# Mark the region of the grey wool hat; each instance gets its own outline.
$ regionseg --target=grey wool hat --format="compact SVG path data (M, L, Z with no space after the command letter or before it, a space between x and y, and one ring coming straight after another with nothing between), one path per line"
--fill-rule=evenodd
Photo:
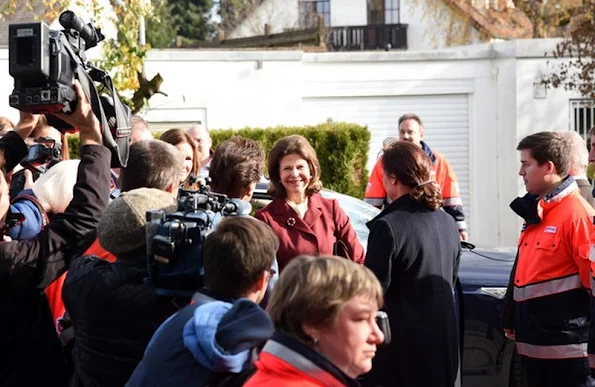
M176 198L170 193L152 188L140 188L123 193L109 204L97 227L97 235L101 246L116 256L130 252L145 246L146 242L145 234L146 214L147 210L157 210L162 209L169 213L176 210Z

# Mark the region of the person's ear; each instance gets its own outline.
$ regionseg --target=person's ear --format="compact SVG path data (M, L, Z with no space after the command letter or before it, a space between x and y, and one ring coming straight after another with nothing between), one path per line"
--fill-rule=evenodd
M172 194L176 194L175 193L177 190L178 186L174 183L173 183L166 187L164 191Z
M269 274L268 271L266 271L261 273L257 280L253 285L252 289L253 293L260 292L263 294L265 293L268 287Z
M311 338L314 343L318 342L321 335L321 333L319 329L308 323L303 323L302 325L302 329L307 336Z

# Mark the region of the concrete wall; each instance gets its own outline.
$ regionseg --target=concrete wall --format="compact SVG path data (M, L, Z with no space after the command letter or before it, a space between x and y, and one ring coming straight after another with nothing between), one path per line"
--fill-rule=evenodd
M162 89L169 97L156 96L150 101L152 109L145 113L147 119L164 127L201 120L210 128L237 128L251 126L297 125L315 123L316 118L304 106L307 99L335 96L353 97L411 96L417 98L436 95L467 95L469 110L469 193L472 205L471 211L473 241L479 245L515 245L521 222L508 207L513 198L525 192L522 181L517 174L519 165L516 144L525 135L542 130L569 130L569 100L578 96L561 90L548 90L546 94L534 87L535 80L546 67L547 59L542 56L554 47L555 40L533 40L498 43L422 52L382 52L304 53L297 51L262 52L252 51L220 52L216 51L158 50L150 52L146 65L147 76L160 72L165 80ZM7 70L7 51L0 49L0 94L6 97L12 89L12 81ZM0 115L16 120L19 114L5 104L0 105ZM374 141L369 152L371 159L377 154L380 142ZM382 135L395 130L391 122L386 128L378 128Z

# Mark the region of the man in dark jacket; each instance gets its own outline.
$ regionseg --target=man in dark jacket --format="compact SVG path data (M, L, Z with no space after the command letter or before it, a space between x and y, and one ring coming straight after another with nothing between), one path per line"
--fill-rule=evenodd
M62 296L66 309L70 315L75 333L74 361L75 365L71 386L122 386L135 368L156 328L153 289L144 281L148 276L147 266L145 229L146 223L145 213L149 210L164 210L169 213L176 209L176 198L170 193L152 188L141 188L125 192L109 204L97 227L98 243L116 256L116 262L111 263L93 256L86 256L73 262L64 284Z
M75 86L79 102L74 113L68 116L60 115L61 119L79 129L81 148L77 182L74 188L73 199L64 212L53 217L50 223L36 238L26 241L14 241L0 244L0 302L3 312L0 321L0 386L59 386L67 384L67 373L59 342L54 329L48 304L43 289L67 269L72 258L82 253L92 243L92 234L108 202L110 151L102 145L100 126L80 85L76 81ZM10 171L25 156L27 149L24 142L36 125L37 117L21 112L21 119L15 131L9 133L0 140L0 165L3 171ZM0 213L4 219L9 203L8 186L3 174L0 174Z
M163 324L152 339L143 358L127 385L143 387L172 386L184 387L214 385L230 374L237 374L245 370L251 362L251 350L263 344L273 333L272 323L263 310L257 305L265 295L268 283L272 275L271 267L278 248L278 239L267 225L251 217L233 217L224 219L212 233L207 236L203 250L206 288L194 295L194 303L184 308Z

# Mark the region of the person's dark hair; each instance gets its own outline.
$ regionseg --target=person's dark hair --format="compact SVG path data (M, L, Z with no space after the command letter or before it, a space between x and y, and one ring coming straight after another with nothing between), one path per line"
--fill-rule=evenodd
M144 187L164 190L171 186L178 186L180 173L183 166L183 159L181 153L172 145L159 140L141 140L130 145L130 150L127 167L120 170L120 183L122 192Z
M434 210L438 209L442 204L441 190L438 184L431 179L432 162L423 149L412 143L399 141L391 145L385 152L383 156L383 165L384 171L387 176L393 177L402 184L413 189L409 194L413 200L421 203Z
M279 244L278 238L268 225L251 217L227 217L222 220L215 229L206 237L203 249L203 259L205 284L207 289L228 297L237 298L244 296L258 280L262 273L270 269L276 256Z
M592 126L588 132L588 136L589 138L587 140L587 144L590 144L590 138L593 136L595 136L595 125L593 126Z
M306 191L307 196L319 192L322 188L322 184L320 181L320 165L315 151L307 139L299 135L291 135L278 140L268 155L268 171L270 182L268 192L272 197L282 197L286 196L285 188L280 181L280 163L282 158L287 155L294 154L298 155L307 161L312 177Z
M173 128L166 131L160 136L160 140L164 141L175 146L181 143L187 143L191 146L193 154L193 162L191 172L187 179L182 183L182 187L186 189L190 189L194 190L198 189L198 185L190 183L190 180L193 176L198 178L200 171L200 162L195 140L188 134L185 130L177 128ZM179 171L178 174L179 177Z
M562 179L568 175L570 166L570 157L571 147L569 141L560 133L547 131L543 131L527 136L520 141L516 150L529 150L532 158L534 158L540 166L549 161L553 163L556 168L557 173Z
M260 180L263 174L265 156L263 147L255 140L245 138L240 136L237 136L225 141L219 145L212 158L209 171L209 176L211 179L211 190L215 192L224 194L232 198L239 198L244 196L249 190L251 184L256 183Z
M422 121L419 116L413 113L406 113L399 118L398 124L399 128L400 126L404 121L409 120L414 120L418 123L420 127L423 127L423 125Z

